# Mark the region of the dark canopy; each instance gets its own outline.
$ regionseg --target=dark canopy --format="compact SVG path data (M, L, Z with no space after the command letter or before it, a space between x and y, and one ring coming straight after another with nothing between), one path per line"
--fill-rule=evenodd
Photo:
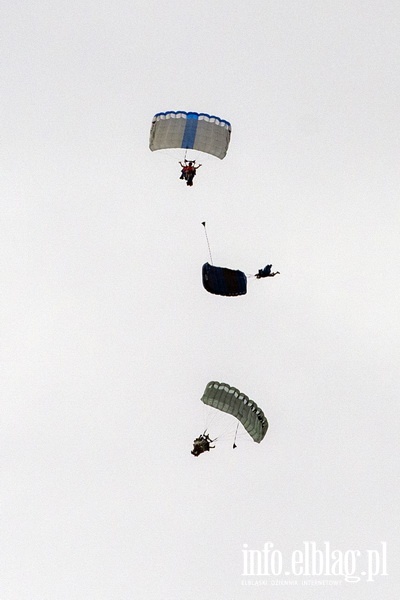
M247 294L247 279L246 274L239 270L234 270L222 267L216 267L207 263L205 263L202 268L202 277L204 289L213 294L225 296L235 296Z

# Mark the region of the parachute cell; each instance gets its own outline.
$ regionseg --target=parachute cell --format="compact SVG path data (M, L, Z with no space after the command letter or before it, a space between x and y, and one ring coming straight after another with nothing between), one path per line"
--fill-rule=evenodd
M178 111L167 111L169 112L157 113L153 118L150 134L150 141L149 146L152 151L163 149L176 148L195 149L215 156L221 159L225 158L229 144L231 133L231 126L229 122L218 117L202 113Z
M207 385L201 399L203 403L216 409L229 414L237 418L255 442L260 443L265 436L268 429L268 422L263 412L257 405L257 404L237 389L225 383L221 383L214 381L210 381Z
M202 268L202 279L204 288L209 292L213 294L225 296L235 296L247 294L247 277L242 271L229 269L224 267L216 267L207 263L205 263Z

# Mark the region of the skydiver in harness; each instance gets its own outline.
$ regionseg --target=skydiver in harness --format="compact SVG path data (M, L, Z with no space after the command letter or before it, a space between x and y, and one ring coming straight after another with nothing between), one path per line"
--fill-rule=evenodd
M182 168L181 171L180 179L185 179L186 181L186 178L188 170L189 167L188 167L186 159L184 161L185 165L184 163L183 165L181 161L178 161Z
M188 160L184 159L185 164L181 164L183 163L179 161L179 163L182 167L180 179L185 179L188 186L192 186L193 184L193 178L195 177L197 169L201 167L202 165L195 166L195 160L191 161L186 161Z
M212 441L214 440L211 440L208 434L204 433L194 440L193 445L194 446L192 451L190 452L195 456L197 456L206 451L208 451L212 448L215 448L215 446L211 446Z
M281 274L278 271L273 273L271 270L272 268L272 264L270 265L268 265L262 269L261 268L255 276L257 279L268 277L273 277L278 274Z

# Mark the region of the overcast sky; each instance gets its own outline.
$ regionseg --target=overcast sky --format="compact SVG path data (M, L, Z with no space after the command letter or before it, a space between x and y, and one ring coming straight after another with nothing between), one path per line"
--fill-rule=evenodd
M1 523L0 600L184 600L203 597L209 600L387 600L399 597L399 434L399 43L400 5L395 1L251 0L244 3L71 0L4 1L2 6L0 312L1 419ZM199 111L217 115L232 123L232 141L225 160L192 153L203 164L191 189L179 180L180 151L149 152L148 143L152 115L165 110ZM193 439L204 430L208 412L199 400L209 380L224 381L242 390L263 409L271 426L261 445L241 437L234 452L230 438L197 459L190 454ZM260 550L270 541L286 562L308 542L345 552L359 550L358 583L347 583L343 577L244 577L244 548ZM269 262L282 274L270 280L249 279L248 294L237 299L209 295L201 285L201 267L210 257L201 221L205 219L214 264L254 273ZM373 551L379 552L382 567L372 582L360 574ZM383 541L387 545L387 575L383 574Z

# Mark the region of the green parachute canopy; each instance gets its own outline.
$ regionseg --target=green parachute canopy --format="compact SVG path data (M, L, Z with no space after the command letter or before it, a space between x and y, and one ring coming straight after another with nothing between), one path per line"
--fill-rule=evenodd
M263 412L254 401L234 387L224 383L220 383L216 381L212 381L207 384L201 400L204 404L231 415L237 418L255 442L260 443L265 436L268 429L268 422Z

